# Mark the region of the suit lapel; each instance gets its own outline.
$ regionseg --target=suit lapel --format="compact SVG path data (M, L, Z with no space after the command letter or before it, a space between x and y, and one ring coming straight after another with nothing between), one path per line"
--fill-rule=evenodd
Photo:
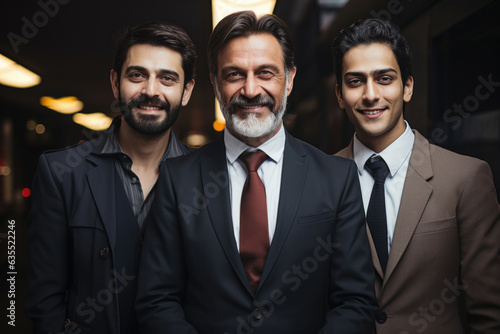
M227 181L225 186L221 187L216 197L212 194L204 193L207 200L207 207L214 230L221 245L230 263L240 279L252 296L253 292L243 266L236 244L233 227L230 202L229 185L229 177L227 169L226 157L223 136L220 136L211 146L200 159L200 163L202 178L202 184L206 185L210 183L215 183L213 174L223 173Z
M88 172L87 177L92 194L108 237L109 242L113 250L114 250L116 242L116 216L115 218L116 209L114 175L113 171L114 167L113 159L105 159L91 155L87 159L95 164L95 168Z
M373 239L369 228L368 224L366 224L367 237L369 242L370 247L372 256L372 261L374 265L375 270L382 279L384 276L380 262L377 253ZM349 159L354 160L353 149L353 142L351 141L349 145L345 148L338 152L336 155L339 156Z
M307 161L305 152L300 152L294 138L286 133L287 138L284 151L280 195L275 233L269 251L261 279L259 284L259 288L267 278L275 263L292 225L299 205L305 181L307 170Z
M409 243L430 197L432 193L432 188L427 182L433 175L432 167L430 159L430 147L428 141L417 132L415 132L415 141L414 146L410 160L398 214L396 225L383 284L384 287L401 258Z

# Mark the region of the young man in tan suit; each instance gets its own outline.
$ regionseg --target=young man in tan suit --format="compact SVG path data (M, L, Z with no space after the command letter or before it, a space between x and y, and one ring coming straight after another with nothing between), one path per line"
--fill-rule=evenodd
M340 105L346 112L356 131L352 143L337 154L356 161L361 186L373 261L376 272L376 293L380 304L376 320L376 332L380 334L427 333L500 333L500 210L489 166L484 161L459 155L431 144L415 130L411 130L403 115L404 104L411 101L414 82L411 74L410 53L407 43L395 24L375 19L367 19L344 29L333 45L335 70L337 78L336 94Z

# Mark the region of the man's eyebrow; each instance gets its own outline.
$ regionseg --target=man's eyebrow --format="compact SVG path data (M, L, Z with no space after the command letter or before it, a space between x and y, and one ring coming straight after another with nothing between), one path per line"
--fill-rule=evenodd
M177 79L180 78L180 74L177 72L173 70L163 69L162 69L158 71L158 74L165 75L171 75L177 78Z
M384 69L376 70L372 73L375 75L377 75L384 74L390 72L395 72L393 73L397 74L397 71L395 69L391 68L386 68Z
M225 74L231 71L239 71L243 70L239 67L235 66L226 66L221 69L221 74Z
M129 73L133 71L136 71L145 72L146 70L147 69L141 66L134 65L132 66L127 67L126 71L125 72L125 73Z
M257 70L260 70L269 69L277 73L281 72L280 71L279 67L273 64L262 64L264 65L260 65ZM244 71L243 69L237 66L234 66L231 65L224 67L221 69L221 73L224 74L225 74L231 71Z
M345 77L349 76L364 77L366 76L366 74L362 72L356 72L350 71L352 72L346 72L344 76Z
M136 65L132 65L127 68L125 73L129 73L133 71L145 72L149 71L144 67ZM167 74L175 76L176 78L180 78L180 77L179 73L173 70L165 69L161 69L156 73L163 75Z
M390 72L397 74L397 72L395 69L391 68L384 68L386 69L382 69L374 70L372 73L371 71L372 75L377 75L384 74ZM349 76L353 76L366 77L366 73L364 72L358 72L353 71L349 72L346 72L344 76L345 77Z
M260 66L259 65L259 70L269 69L277 73L280 73L280 68L277 66L273 64L264 64Z

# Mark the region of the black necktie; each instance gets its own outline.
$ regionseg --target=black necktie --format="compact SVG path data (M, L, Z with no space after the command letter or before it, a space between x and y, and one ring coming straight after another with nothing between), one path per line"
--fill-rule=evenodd
M263 270L269 247L269 239L267 209L265 187L257 172L258 168L269 157L263 152L258 150L252 153L244 153L238 158L244 163L247 168L248 172L247 178L242 193L241 201L240 224L240 255L252 288L256 292Z
M387 227L385 201L385 192L384 185L386 178L389 173L389 169L386 163L380 156L374 159L371 158L366 162L365 167L375 180L370 199L367 212L367 221L377 253L382 269L384 273L387 265L388 257L387 232Z

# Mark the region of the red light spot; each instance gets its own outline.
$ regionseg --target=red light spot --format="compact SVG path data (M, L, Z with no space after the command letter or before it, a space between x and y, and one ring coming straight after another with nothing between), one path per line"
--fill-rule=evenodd
M29 188L24 188L22 191L22 195L27 198L28 197L30 196L31 192Z

